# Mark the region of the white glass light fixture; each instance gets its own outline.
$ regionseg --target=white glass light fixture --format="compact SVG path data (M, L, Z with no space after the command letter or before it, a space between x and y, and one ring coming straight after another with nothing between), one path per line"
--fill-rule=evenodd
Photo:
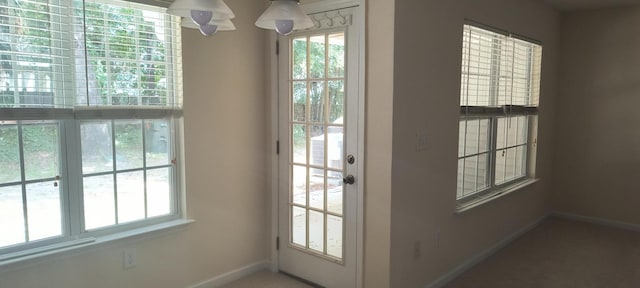
M235 30L235 27L231 21L235 16L229 7L221 0L176 0L171 4L167 10L167 13L173 15L183 17L182 24L183 27L195 29L199 29L202 34L206 36L212 35L218 31L228 31Z
M224 20L220 20L212 19L208 24L217 26L217 31L231 31L236 30L236 28L232 21L229 19ZM181 26L187 28L196 29L200 29L199 25L195 23L192 19L183 18L181 21Z
M258 18L255 24L258 27L273 30L282 35L289 35L292 31L314 27L314 24L310 17L306 15L299 5L299 0L271 0L271 4L267 10Z

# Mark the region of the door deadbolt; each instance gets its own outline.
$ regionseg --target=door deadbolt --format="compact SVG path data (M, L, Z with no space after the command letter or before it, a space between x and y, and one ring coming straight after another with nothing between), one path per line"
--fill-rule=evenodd
M343 179L343 183L346 184L350 184L350 185L355 183L355 177L353 175L349 175L344 178Z
M355 158L354 156L350 154L351 155L347 155L347 163L350 164L354 164L355 162Z

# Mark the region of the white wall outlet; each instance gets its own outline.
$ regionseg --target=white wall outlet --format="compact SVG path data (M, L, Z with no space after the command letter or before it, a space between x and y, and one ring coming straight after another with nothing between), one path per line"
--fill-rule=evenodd
M125 249L123 252L123 268L126 269L130 269L134 268L137 264L137 256L136 249L134 248L128 248L130 249Z
M428 149L427 133L423 131L416 133L416 150L419 151L425 150Z

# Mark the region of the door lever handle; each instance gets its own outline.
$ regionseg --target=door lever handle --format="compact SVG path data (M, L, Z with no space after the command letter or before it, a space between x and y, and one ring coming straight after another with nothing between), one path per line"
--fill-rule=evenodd
M355 177L353 175L349 175L344 178L343 179L343 183L346 184L350 184L350 185L355 183Z

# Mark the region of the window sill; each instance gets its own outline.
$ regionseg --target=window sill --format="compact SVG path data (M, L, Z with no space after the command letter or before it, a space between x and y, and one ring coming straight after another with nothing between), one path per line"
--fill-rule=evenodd
M178 219L162 223L121 232L98 237L88 237L47 246L6 254L0 256L0 268L6 268L25 265L36 261L40 262L49 258L60 257L82 250L94 249L106 244L115 242L121 240L132 238L145 239L159 236L174 232L183 227L195 222L195 220L187 219Z
M458 204L455 210L455 214L461 214L479 206L481 206L496 199L500 198L509 194L513 192L518 191L535 183L539 181L539 179L527 179L504 188L482 196L464 203Z

